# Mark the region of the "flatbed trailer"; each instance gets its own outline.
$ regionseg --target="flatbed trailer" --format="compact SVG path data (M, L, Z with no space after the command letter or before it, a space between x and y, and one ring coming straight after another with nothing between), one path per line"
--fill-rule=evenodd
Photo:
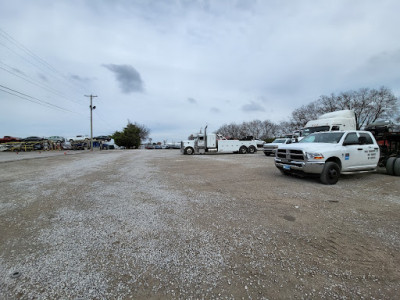
M379 167L385 167L388 174L391 175L400 176L400 132L380 132L374 135L380 148L381 157L380 155Z

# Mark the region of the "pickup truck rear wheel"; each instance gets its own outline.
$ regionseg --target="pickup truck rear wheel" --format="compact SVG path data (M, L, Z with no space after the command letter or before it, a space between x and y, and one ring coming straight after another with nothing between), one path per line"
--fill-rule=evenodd
M400 176L400 158L397 158L394 163L394 175L399 176Z
M340 173L340 169L337 163L333 162L326 162L323 170L320 176L320 179L323 184L332 185L337 183L339 179Z
M246 154L248 151L246 146L241 146L239 150L239 153L242 154Z
M397 157L392 157L388 158L388 159L386 163L386 170L388 175L394 175L394 166L397 159L395 158Z

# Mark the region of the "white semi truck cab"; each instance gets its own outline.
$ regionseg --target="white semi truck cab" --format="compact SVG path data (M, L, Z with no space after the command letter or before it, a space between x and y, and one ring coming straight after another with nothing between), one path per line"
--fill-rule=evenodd
M229 140L219 134L207 134L207 126L204 133L200 133L195 136L193 140L181 141L181 153L189 155L195 154L212 153L238 153L242 154L249 153L255 153L257 150L257 143L254 139L233 140Z
M307 136L312 133L316 132L329 131L339 131L356 130L356 120L354 111L350 110L342 110L338 111L331 112L321 115L318 119L309 121L306 125L301 131L299 139L301 139Z
M338 131L334 132L321 132L311 134L303 139L298 143L279 146L276 153L275 160L275 166L284 174L310 174L319 175L322 183L327 184L336 184L341 173L367 171L374 171L377 167L379 161L380 153L379 147L373 135L367 131Z

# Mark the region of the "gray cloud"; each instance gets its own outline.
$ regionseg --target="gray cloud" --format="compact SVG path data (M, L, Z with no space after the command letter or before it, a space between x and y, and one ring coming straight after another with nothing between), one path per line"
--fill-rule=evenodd
M129 65L102 64L104 67L111 71L115 73L116 78L123 93L128 94L134 92L143 92L144 89L143 82L139 73L135 68Z
M70 75L70 78L74 80L79 82L86 83L91 82L89 81L93 80L87 77L82 77L78 75Z
M197 104L197 103L196 99L190 97L186 100L190 103L193 104Z
M44 74L40 73L38 73L38 77L42 80L47 82L48 80L48 79Z
M221 110L215 107L213 107L209 110L213 113L220 113L221 111Z
M251 102L242 106L242 110L245 112L261 111L263 112L265 111L264 107L257 103L253 101L249 101Z

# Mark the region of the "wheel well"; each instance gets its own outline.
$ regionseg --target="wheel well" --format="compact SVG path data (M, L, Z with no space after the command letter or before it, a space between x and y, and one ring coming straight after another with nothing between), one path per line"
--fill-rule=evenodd
M331 157L327 159L326 162L335 162L339 167L341 171L342 166L341 161L338 157Z

